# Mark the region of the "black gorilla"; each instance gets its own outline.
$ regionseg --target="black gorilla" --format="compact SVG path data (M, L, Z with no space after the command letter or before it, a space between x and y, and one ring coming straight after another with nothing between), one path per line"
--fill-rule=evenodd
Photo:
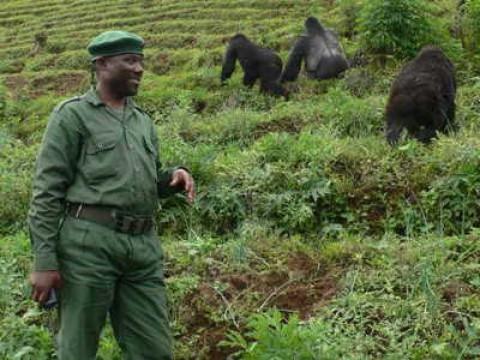
M386 109L386 137L391 146L397 142L404 127L405 127L410 135L424 143L429 143L432 138L436 136L436 130L446 133L454 128L456 84L454 66L441 49L433 46L425 46L413 61L405 65L393 83Z
M243 84L251 88L259 77L260 79L260 86L262 91L272 94L288 97L287 91L280 85L278 81L282 71L282 62L279 56L270 49L260 47L253 43L245 36L241 34L237 34L230 40L228 48L226 52L222 68L221 79L222 85L231 76L235 68L237 57L244 72Z
M302 60L304 60L307 73L309 77L317 79L326 79L333 78L337 76L348 68L348 63L344 53L336 35L332 30L324 28L315 17L309 17L305 22L306 34L302 35L296 42L289 56L289 58L281 78L281 82L290 81L295 81L300 71Z

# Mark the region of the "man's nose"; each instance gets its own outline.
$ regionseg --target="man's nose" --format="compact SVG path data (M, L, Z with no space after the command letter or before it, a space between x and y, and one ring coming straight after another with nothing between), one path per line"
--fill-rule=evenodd
M144 67L142 63L141 62L137 62L134 67L134 71L137 73L143 73L144 69Z

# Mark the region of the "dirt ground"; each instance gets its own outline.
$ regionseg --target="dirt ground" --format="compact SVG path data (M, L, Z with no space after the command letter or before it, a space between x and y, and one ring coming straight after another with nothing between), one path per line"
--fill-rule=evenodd
M10 75L5 78L5 84L9 91L11 97L15 100L25 97L32 98L37 98L48 93L53 93L57 95L64 95L83 92L88 86L88 76L87 72L67 72L61 73L59 73L27 78L26 76L19 74Z
M197 349L203 349L202 358L214 360L226 359L232 353L238 350L219 346L229 330L243 331L245 324L241 322L246 317L239 315L265 311L270 308L276 308L288 315L295 313L303 320L310 318L322 307L332 299L339 290L337 283L340 271L333 269L327 269L304 253L297 253L289 258L282 270L273 270L264 272L224 273L213 271L213 276L204 280L196 289L187 295L183 304L186 311L182 314L182 321L186 326L185 338L197 338ZM223 308L223 314L218 311Z

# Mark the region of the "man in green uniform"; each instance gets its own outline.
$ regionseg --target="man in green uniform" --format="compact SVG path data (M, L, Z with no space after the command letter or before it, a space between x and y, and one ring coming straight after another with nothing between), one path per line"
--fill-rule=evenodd
M60 292L59 360L82 360L95 359L100 333L109 312L116 338L126 359L172 359L171 338L168 321L163 273L163 254L154 228L153 217L158 198L183 190L190 202L194 200L194 182L188 171L183 168L163 170L159 160L157 134L153 122L134 102L131 97L136 94L143 74L143 39L134 34L122 31L109 31L96 37L87 47L95 67L97 86L82 96L65 101L55 108L48 123L37 160L29 222L34 254L34 269L31 276L34 300L44 304L53 288Z

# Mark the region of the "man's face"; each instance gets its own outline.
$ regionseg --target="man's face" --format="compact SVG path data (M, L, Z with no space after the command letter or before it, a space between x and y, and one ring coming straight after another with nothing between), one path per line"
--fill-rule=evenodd
M104 58L103 75L103 79L112 92L120 97L133 96L137 94L140 82L144 71L143 62L143 56L136 54L123 54L115 56Z

